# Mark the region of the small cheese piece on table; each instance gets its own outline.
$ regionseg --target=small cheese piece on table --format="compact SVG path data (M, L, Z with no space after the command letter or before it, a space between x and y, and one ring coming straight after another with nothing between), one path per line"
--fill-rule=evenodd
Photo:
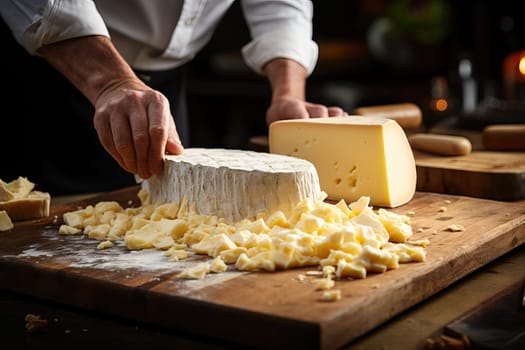
M168 202L185 203L200 214L217 216L231 222L237 222L244 219L254 219L259 214L264 213L268 215L279 210L288 216L299 202L307 197L316 200L321 196L318 174L313 164L305 160L282 155L242 150L214 148L185 148L183 155L166 155L163 173L142 181L141 187L149 194L150 203Z
M347 203L354 202L362 196L369 196L371 205L387 207L395 207L405 204L413 198L416 188L416 167L413 153L404 131L396 121L387 118L360 116L342 116L340 117L283 120L272 123L269 129L269 141L270 153L286 155L301 158L312 162L317 170L322 191L326 192L328 199L337 201L344 199Z

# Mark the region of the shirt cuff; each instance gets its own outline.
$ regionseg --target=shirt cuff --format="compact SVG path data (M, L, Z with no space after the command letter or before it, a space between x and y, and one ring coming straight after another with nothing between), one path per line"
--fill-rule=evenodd
M314 41L309 38L305 38L304 33L276 31L273 31L262 35L256 38L242 48L242 55L247 65L252 69L259 74L264 74L263 69L264 65L271 60L277 58L285 58L293 60L302 65L306 69L308 76L312 73L317 62L318 56L318 46Z
M48 3L52 4L39 12L43 15L36 15L34 21L20 33L19 43L30 53L35 54L38 49L44 45L83 36L96 35L101 35L109 37L109 33L105 24L102 18L98 12L93 2L89 1L81 1L77 2L67 1L56 1Z

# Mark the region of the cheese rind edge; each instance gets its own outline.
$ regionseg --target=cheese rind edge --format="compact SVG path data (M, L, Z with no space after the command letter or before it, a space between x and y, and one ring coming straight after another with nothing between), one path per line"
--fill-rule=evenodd
M176 156L167 155L163 172L142 182L141 187L147 191L151 202L170 202L181 203L185 201L199 213L218 216L232 222L254 218L261 213L269 214L279 209L287 215L292 211L297 203L306 198L318 199L321 194L318 176L314 165L305 160L286 156L261 152L214 148L187 148L182 155Z

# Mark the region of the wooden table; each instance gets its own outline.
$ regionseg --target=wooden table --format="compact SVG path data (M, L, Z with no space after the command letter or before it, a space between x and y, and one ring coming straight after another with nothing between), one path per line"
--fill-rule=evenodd
M172 346L190 349L216 349L231 348L231 345L221 344L201 338L197 339L149 324L109 317L103 317L64 305L53 303L36 298L3 292L0 296L0 328L6 336L6 340L18 348L39 349L65 345L83 348L96 346L103 342L117 342L119 345L134 349L143 349L148 346ZM345 346L344 349L422 349L425 340L439 337L446 325L512 285L523 281L525 276L525 245L521 245L498 259L465 277L428 299L416 305ZM26 313L40 314L50 321L49 331L41 334L28 334L23 327ZM90 195L61 198L54 198L54 205L91 197Z

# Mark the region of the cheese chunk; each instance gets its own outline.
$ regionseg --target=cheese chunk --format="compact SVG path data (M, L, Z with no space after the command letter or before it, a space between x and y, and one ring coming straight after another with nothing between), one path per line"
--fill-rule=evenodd
M6 231L12 229L14 226L9 216L5 210L0 210L0 231Z
M143 181L141 186L149 195L150 203L168 202L183 203L200 214L217 216L231 222L237 222L244 219L253 219L259 214L264 213L268 215L280 209L286 215L292 212L298 202L306 198L317 199L321 194L318 176L314 165L305 160L281 155L252 151L212 148L187 148L182 155L167 155L163 172Z
M17 198L7 201L0 201L0 210L5 210L13 221L35 219L49 216L51 198L49 193L38 191L32 191L23 198Z
M33 189L35 185L34 183L30 181L27 178L19 176L17 179L7 183L0 179L0 201L8 201L23 198L27 196Z
M371 205L387 207L396 207L406 203L413 198L416 188L416 169L414 157L405 133L396 121L387 118L359 116L340 116L342 117L283 120L272 123L269 129L269 144L270 152L304 159L313 163L317 170L322 191L326 192L328 199L337 200L343 199L347 202L352 202L363 196L369 196Z

